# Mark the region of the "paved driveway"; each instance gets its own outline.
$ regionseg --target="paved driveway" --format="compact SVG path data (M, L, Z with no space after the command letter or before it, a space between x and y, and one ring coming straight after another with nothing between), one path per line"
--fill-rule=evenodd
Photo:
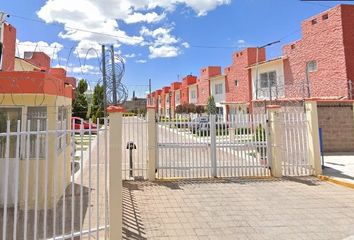
M125 239L343 239L354 236L354 191L350 189L324 182L321 182L314 178L284 178L280 180L239 180L235 179L213 180L190 180L170 182L124 182L124 233Z

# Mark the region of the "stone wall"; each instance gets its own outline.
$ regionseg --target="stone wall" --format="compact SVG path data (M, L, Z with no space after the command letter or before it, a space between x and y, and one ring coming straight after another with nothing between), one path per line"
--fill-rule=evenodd
M324 152L354 152L354 123L353 104L349 102L347 103L318 103L318 115L319 127L322 128L323 136L323 140Z

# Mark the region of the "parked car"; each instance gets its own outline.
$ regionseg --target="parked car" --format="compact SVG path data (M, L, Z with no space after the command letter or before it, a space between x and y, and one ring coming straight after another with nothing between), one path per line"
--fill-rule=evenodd
M80 130L81 126L81 122L83 125L83 129L90 129L90 123L86 121L81 118L77 117L72 117L71 120L72 125L72 129L79 130ZM91 129L97 129L97 125L93 123L91 123Z
M210 133L210 126L209 117L199 117L192 121L192 122L189 127L190 131L194 133L194 134L197 133L200 135L209 135ZM228 134L228 130L229 126L227 123L217 121L215 124L216 132L217 135L223 135Z
M196 131L206 130L210 128L210 125L208 128L207 126L209 123L209 118L208 116L204 116L202 117L198 117L192 120L190 124L189 125L189 130L194 133L198 132Z

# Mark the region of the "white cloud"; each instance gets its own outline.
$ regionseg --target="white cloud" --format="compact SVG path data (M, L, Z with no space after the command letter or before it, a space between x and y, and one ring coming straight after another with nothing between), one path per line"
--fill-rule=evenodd
M146 63L148 61L141 59L137 60L136 59L136 63Z
M100 75L101 73L99 67L91 65L73 66L74 65L64 66L56 65L55 68L61 68L65 69L68 73L71 73L75 75L79 74L92 75Z
M58 23L63 24L64 30L58 34L61 38L79 42L77 48L81 48L89 43L102 44L120 44L144 46L152 46L155 48L168 49L179 48L175 46L180 40L171 34L171 28L158 28L150 32L140 32L140 35L132 35L120 28L118 22L122 21L128 24L133 24L145 22L150 24L159 22L165 19L168 13L175 10L176 6L181 5L194 10L198 16L202 16L222 5L229 4L232 0L47 0L37 13L38 17L42 19L47 23ZM153 37L153 42L146 41L145 37ZM84 53L80 51L79 55L82 56ZM89 57L94 57L90 52ZM181 44L186 48L187 44ZM152 33L150 36L144 35ZM85 31L77 30L80 29Z
M182 45L184 48L189 48L190 46L188 42L183 42Z
M179 55L180 51L178 47L166 45L167 46L157 46L159 47L150 46L149 49L150 53L149 58L160 58L175 57Z
M124 22L128 23L128 24L141 22L154 23L160 22L160 21L166 17L166 14L164 13L160 15L155 12L144 14L137 12L136 12L124 19Z
M84 40L80 41L75 49L75 55L81 58L85 58L90 59L100 57L101 53L101 45L94 41L87 40Z
M252 45L249 44L249 43L242 39L241 39L237 41L236 46L239 48L246 48Z
M130 54L127 54L123 56L126 58L133 58L137 55L134 53Z
M26 41L22 42L17 39L16 41L17 47L16 52L16 56L23 58L24 56L24 52L43 52L47 54L50 58L54 60L58 58L58 53L63 49L63 45L59 43L55 42L49 44L49 43L42 41L36 42Z

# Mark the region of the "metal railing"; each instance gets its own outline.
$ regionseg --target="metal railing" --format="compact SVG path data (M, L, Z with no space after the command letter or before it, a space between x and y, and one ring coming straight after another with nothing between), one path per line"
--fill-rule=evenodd
M88 124L82 122L73 129L67 128L65 123L63 129L49 129L47 120L44 130L39 121L34 124L28 121L26 130L21 130L21 121L16 122L17 126L15 131L11 130L14 123L7 122L6 132L0 133L0 160L0 210L1 232L2 239L62 239L95 235L96 239L108 239L108 167L108 119L102 119L103 124L98 124L96 129L90 120ZM72 126L76 126L73 121ZM62 147L58 148L59 143Z

